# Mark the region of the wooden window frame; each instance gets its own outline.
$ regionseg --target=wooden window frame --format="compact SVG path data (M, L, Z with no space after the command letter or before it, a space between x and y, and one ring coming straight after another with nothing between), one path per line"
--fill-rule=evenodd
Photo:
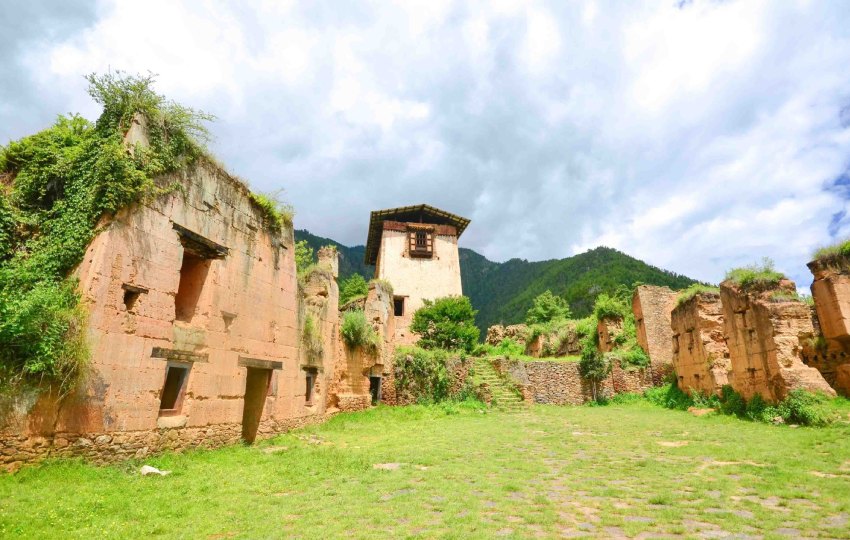
M408 252L411 258L433 258L434 250L434 230L429 230L416 228L408 230Z

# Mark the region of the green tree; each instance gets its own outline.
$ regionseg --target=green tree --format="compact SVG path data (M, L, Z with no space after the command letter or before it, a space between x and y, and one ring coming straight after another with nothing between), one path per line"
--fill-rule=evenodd
M582 376L588 380L591 384L592 395L594 400L599 400L599 383L609 375L613 367L610 361L605 355L594 349L590 349L584 348L582 357L579 363L579 370Z
M339 304L343 305L355 298L367 295L368 291L368 282L359 274L352 274L349 278L344 280L341 282Z
M307 269L314 263L314 252L305 239L295 244L295 253L296 271L300 273Z
M571 316L570 308L565 299L555 295L550 290L546 290L545 292L537 296L533 301L533 306L527 311L526 320L526 324L536 324L545 323L553 321L569 319Z
M420 336L418 344L421 348L430 349L461 350L470 352L478 340L480 331L474 324L476 312L472 307L470 300L464 296L451 296L438 299L434 301L424 300L424 306L415 312L410 329Z

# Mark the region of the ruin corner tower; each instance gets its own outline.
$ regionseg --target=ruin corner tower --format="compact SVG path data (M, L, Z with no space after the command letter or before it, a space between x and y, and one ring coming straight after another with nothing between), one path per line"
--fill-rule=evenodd
M375 278L386 280L392 285L395 320L395 344L413 344L417 339L408 331L414 312L423 305L423 300L462 295L458 247L458 239L468 225L470 220L430 206L424 204L371 212L365 256L366 264L375 265Z

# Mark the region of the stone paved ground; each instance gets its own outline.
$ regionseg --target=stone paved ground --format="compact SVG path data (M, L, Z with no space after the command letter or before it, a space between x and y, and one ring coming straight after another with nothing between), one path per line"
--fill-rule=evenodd
M815 429L755 424L727 417L700 417L639 404L602 407L534 407L522 413L482 412L479 408L462 406L387 408L340 416L327 424L291 433L254 447L237 447L150 459L145 462L173 473L165 477L140 477L137 472L142 463L100 468L74 463L53 464L0 478L0 538L100 537L231 538L285 537L290 538L495 538L658 538L680 536L697 538L850 538L850 426Z

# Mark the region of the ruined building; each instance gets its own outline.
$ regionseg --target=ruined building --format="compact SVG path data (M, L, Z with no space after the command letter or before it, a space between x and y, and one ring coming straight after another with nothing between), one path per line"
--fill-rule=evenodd
M125 209L101 226L75 273L89 313L87 332L91 346L91 364L85 385L61 400L48 392L21 398L0 429L0 464L10 468L47 456L82 455L100 461L143 456L150 452L201 445L213 446L275 433L324 418L329 377L333 378L338 324L335 253L321 253L318 276L307 281L303 302L299 300L291 225L279 230L269 226L266 212L254 203L247 186L204 158L191 167L160 179L165 186L176 182L180 189ZM304 322L311 319L316 347L304 347Z
M781 401L793 390L801 389L835 395L834 391L816 369L806 366L803 361L803 346L805 342L814 338L814 330L811 319L811 311L806 304L796 299L796 286L792 281L785 279L772 288L746 290L729 280L720 284L726 338L731 358L733 386L747 400L758 394L768 401Z
M676 293L666 287L647 285L639 285L634 291L632 301L632 310L635 317L636 334L638 343L650 358L650 367L655 384L660 384L663 380L672 370L673 349L672 344L673 334L671 326L671 312L676 304Z
M371 215L365 254L365 264L375 265L375 278L389 282L393 290L393 311L395 319L395 344L413 344L416 340L409 330L413 314L423 304L423 300L462 295L459 258L457 241L469 223L468 219L423 204L415 206L373 211Z
M689 393L695 391L705 394L718 394L723 386L731 383L731 361L724 334L723 313L719 294L708 292L699 292L689 299L676 306L671 314L672 346L672 363L678 379L678 387Z

